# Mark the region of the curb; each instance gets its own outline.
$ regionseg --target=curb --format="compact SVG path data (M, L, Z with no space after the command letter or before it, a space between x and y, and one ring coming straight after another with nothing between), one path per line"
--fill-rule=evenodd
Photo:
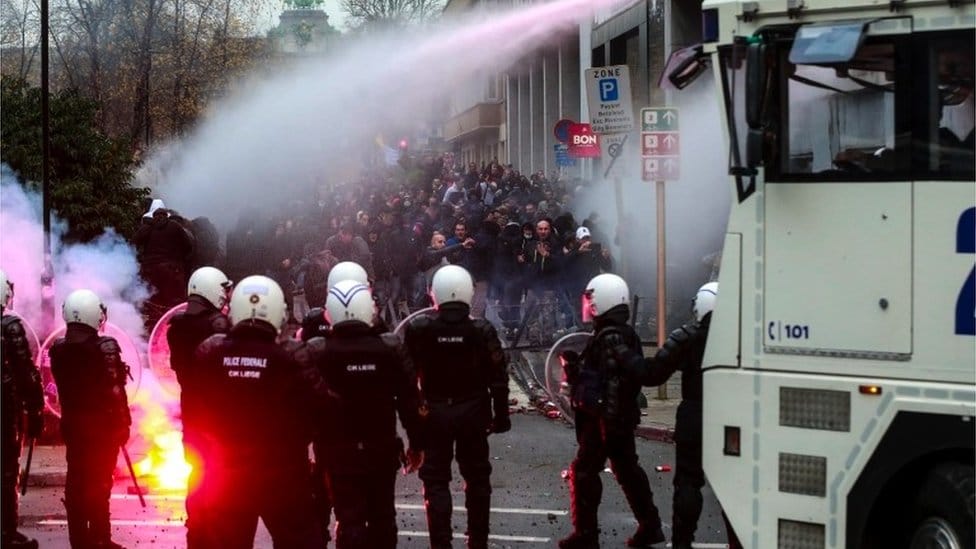
M653 441L669 443L674 443L674 429L671 427L660 425L639 425L636 430L636 435L641 438Z

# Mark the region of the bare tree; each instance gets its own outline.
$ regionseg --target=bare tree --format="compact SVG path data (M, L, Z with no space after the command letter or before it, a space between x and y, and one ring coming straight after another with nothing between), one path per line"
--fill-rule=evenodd
M342 0L343 10L355 21L364 26L383 25L401 25L426 20L440 12L444 4L444 0Z
M39 39L37 30L39 26L39 10L35 0L1 0L0 5L0 43L3 49L1 70L5 74L15 75L20 78L27 78L33 66L33 62L39 51Z

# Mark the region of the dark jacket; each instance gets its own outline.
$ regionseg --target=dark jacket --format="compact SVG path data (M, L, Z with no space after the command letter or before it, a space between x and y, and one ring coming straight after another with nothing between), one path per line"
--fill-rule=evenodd
M318 398L316 422L326 461L331 470L355 470L367 464L396 468L398 460L397 416L407 432L411 447L422 448L418 410L420 398L413 363L399 339L392 334L377 334L371 326L356 322L344 322L336 326L323 337L312 338L307 342L308 354L320 377L314 384Z
M50 349L51 371L57 386L62 415L61 420L62 435L68 440L82 441L91 437L108 437L121 445L127 438L131 419L125 387L129 369L122 361L120 345L114 338L106 336L100 337L95 329L81 323L69 323L64 338L58 339Z

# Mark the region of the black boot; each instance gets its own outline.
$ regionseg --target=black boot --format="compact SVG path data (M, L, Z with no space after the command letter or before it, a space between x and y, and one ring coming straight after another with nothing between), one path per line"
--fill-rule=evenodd
M558 545L560 549L599 549L599 530L594 531L575 531L569 536L560 540Z
M11 533L4 533L2 536L2 545L4 548L23 549L38 549L38 542L35 540L30 538L19 532L15 531Z
M628 547L651 547L656 544L663 543L666 539L660 525L655 526L643 524L640 524L634 534L626 542Z

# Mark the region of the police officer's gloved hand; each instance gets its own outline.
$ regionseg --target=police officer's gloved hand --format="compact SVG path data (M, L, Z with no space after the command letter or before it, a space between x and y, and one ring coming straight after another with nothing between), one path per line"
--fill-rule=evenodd
M42 434L44 422L43 421L43 411L38 411L29 413L27 419L27 434L29 438L39 438Z
M491 422L489 430L490 433L501 433L508 432L511 428L511 421L508 415L506 414L500 416L496 415Z
M574 351L568 350L566 351L562 351L559 356L563 369L565 381L573 385L578 378L579 372L579 363L580 357L578 353Z

